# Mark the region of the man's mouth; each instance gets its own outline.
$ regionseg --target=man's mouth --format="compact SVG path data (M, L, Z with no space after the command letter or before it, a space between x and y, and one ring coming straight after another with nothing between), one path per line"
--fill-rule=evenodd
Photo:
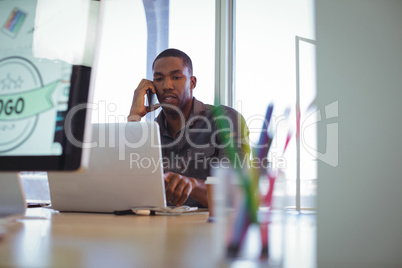
M176 100L176 97L171 95L167 95L169 96L163 96L162 100L164 101L162 102L166 102L168 103Z

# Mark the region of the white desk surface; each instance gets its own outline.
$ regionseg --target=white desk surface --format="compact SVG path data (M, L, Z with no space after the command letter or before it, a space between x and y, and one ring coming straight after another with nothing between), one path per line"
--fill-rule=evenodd
M25 217L10 225L6 234L0 240L0 267L132 267L209 267L220 267L220 263L215 257L214 223L207 222L208 212L178 216L117 216L109 214L69 213L59 213L53 210L44 208L29 208ZM286 238L286 245L285 267L314 267L315 249L315 228L315 220L302 221L298 218L294 218L289 221L287 232L291 235Z

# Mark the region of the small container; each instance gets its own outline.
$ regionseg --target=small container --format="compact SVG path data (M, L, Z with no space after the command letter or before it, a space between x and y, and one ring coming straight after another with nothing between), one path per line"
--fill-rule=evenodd
M209 215L208 222L214 222L215 220L215 213L214 194L214 190L216 182L217 177L207 177L207 178L205 182L207 189L208 206L209 210Z

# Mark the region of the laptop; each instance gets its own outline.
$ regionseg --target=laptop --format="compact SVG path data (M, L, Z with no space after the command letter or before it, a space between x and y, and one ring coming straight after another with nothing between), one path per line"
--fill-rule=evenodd
M95 212L112 213L116 211L128 210L137 207L151 207L166 208L166 202L163 175L163 166L160 142L159 125L155 122L127 122L129 123L92 124L92 142L81 144L85 149L90 150L90 160L87 168L73 172L68 171L58 172L48 172L49 188L52 208L64 212Z
M8 173L1 173L0 176L0 227L1 225L1 219L8 218L17 218L21 217L25 215L26 207L26 203L24 193L22 186L20 177L18 173L14 172L10 172Z

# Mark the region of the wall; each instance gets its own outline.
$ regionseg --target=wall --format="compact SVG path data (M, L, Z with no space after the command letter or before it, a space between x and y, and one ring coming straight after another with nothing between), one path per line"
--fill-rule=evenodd
M338 150L339 163L335 168L319 160L318 165L318 186L317 247L318 267L402 267L402 141L401 107L402 90L402 1L378 0L365 1L361 0L336 1L326 0L317 0L316 7L317 65L318 107L322 108L334 101L338 101L338 139L339 143ZM318 129L318 147L320 152L325 152L326 132L325 122L321 122Z

